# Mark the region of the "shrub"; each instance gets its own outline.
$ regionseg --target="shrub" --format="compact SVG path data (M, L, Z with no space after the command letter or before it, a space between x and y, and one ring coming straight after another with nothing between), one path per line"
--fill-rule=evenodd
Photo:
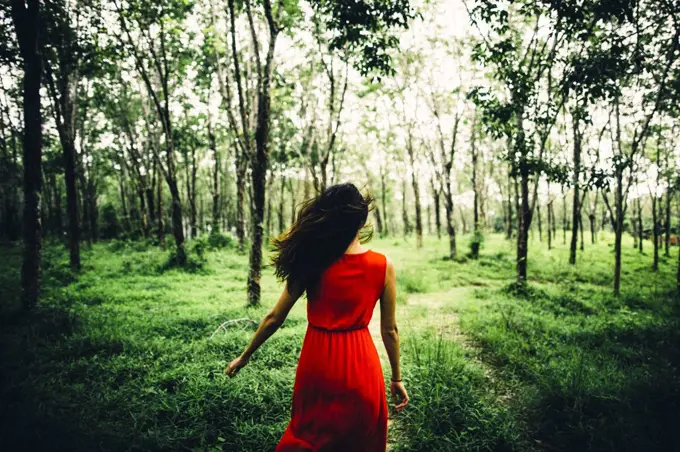
M231 248L234 246L234 238L230 235L224 234L214 229L209 235L207 241L208 246L212 249L216 249Z
M469 242L469 246L471 251L471 257L475 259L479 256L479 252L482 246L484 241L484 237L483 233L479 230L475 230L472 234Z
M116 209L114 205L110 203L102 205L101 214L101 223L99 230L102 239L110 239L117 238L122 231L121 223L118 218Z

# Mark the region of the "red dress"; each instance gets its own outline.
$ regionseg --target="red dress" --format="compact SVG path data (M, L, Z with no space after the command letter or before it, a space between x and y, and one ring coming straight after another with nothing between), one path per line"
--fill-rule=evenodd
M307 311L309 322L298 365L294 387L291 420L276 449L277 452L307 451L385 452L388 412L384 380L380 361L368 327L376 302L382 294L385 279L386 257L371 250L360 254L346 254L325 271L316 290L309 297Z

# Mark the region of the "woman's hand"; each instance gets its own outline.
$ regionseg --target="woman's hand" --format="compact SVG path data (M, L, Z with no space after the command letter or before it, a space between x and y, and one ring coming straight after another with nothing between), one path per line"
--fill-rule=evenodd
M242 368L246 366L249 360L243 356L239 356L239 357L233 360L228 366L225 370L225 374L229 376L229 377L233 377L237 375L237 374Z
M398 382L392 381L390 385L390 393L391 391L393 401L395 405L395 409L400 412L408 405L409 399L406 389L402 382Z

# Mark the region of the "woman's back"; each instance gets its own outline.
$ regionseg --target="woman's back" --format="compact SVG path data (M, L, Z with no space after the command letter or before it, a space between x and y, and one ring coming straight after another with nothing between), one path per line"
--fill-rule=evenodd
M370 251L359 254L345 254L323 273L315 289L309 292L308 315L309 324L299 361L294 389L291 421L277 448L277 452L302 451L333 451L380 452L385 450L387 425L387 409L383 375L376 349L367 327L371 319L375 305L383 290L387 262L384 255Z
M399 345L395 313L396 305L396 282L394 268L384 255L368 250L361 245L371 237L366 223L373 199L361 194L354 184L340 184L327 188L316 197L305 202L290 229L272 241L272 260L276 275L286 286L275 306L263 320L250 343L241 356L231 362L225 373L233 377L248 361L252 353L278 329L306 287L308 298L308 325L299 359L293 392L291 420L277 447L277 452L323 451L328 452L384 452L386 448L388 412L384 378L378 353L368 328L376 303L380 299L380 328L392 371L391 393L401 402L394 406L399 412L408 402L408 396L402 383L399 365Z
M342 331L358 329L367 327L371 319L375 305L383 290L385 278L386 264L385 255L369 250L359 254L345 254L325 271L315 289L310 292L307 309L309 322L311 326L316 328L335 331Z

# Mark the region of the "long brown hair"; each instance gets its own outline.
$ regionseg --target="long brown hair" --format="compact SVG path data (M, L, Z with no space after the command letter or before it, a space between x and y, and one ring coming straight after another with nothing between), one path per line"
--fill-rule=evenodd
M368 214L373 207L373 198L368 194L362 195L355 185L348 183L328 187L316 197L307 201L302 204L294 224L285 232L272 240L273 253L271 259L277 278L308 291L314 287L323 272L343 255L359 231L361 244L367 242L372 236L372 228L367 223Z

